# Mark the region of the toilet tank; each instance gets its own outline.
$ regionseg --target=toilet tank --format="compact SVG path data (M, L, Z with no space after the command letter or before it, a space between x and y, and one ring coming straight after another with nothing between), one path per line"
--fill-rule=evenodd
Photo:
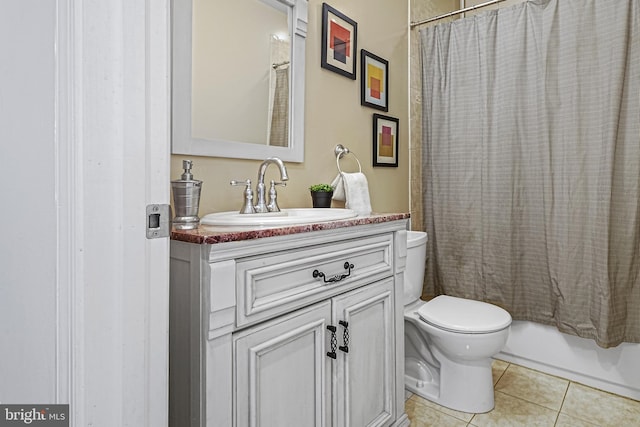
M426 261L426 246L428 237L426 232L416 231L407 231L407 252L406 269L404 275L404 306L419 299L422 293L423 284Z

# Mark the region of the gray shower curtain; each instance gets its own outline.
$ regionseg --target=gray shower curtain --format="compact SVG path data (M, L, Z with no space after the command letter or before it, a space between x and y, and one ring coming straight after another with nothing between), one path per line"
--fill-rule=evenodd
M423 183L425 222L430 238L426 285L427 293L442 293L492 302L506 308L514 318L555 325L559 330L594 340L604 348L624 342L640 342L640 10L638 0L537 0L421 30L423 81Z

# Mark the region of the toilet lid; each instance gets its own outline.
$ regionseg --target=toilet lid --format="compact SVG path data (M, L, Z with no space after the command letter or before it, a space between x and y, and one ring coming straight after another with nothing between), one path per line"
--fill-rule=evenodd
M457 332L470 333L485 333L498 331L508 327L511 323L512 319L509 313L503 309L495 305L478 301L442 295L427 302L418 310L418 314L421 319L439 328Z

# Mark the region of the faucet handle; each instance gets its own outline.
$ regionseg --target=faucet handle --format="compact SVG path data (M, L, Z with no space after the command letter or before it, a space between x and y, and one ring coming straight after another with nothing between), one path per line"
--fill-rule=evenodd
M251 214L255 213L255 211L252 200L253 200L253 192L251 188L251 179L247 179L243 181L241 180L234 180L230 181L230 185L235 186L240 186L245 185L243 204L241 210L238 212L241 214Z
M286 182L277 182L271 179L270 183L269 198L269 203L267 204L267 208L269 212L280 212L280 209L277 203L277 197L276 186L278 185L282 186L286 186Z

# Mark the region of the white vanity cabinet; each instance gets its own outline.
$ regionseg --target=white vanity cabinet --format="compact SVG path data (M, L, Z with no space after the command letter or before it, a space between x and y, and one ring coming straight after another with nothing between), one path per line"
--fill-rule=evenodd
M238 426L373 426L390 425L394 415L392 402L395 359L393 333L393 281L388 279L372 285L359 288L291 314L241 332L234 339L235 348L236 418Z
M242 427L323 427L408 426L409 422L404 412L402 275L406 256L406 219L212 244L171 241L170 392L170 426Z

